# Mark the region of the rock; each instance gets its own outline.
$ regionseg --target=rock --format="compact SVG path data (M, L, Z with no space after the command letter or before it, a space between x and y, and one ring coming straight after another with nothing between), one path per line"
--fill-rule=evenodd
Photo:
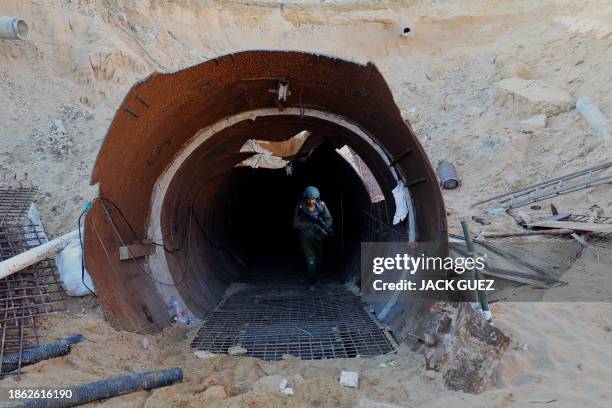
M517 58L511 55L500 55L495 58L495 65L497 73L496 78L503 79L512 77L516 77L527 80L535 79L535 76L524 63Z
M279 383L279 388L282 390L286 388L288 385L288 380L286 379L282 379L280 385Z
M252 386L252 390L256 392L266 392L273 393L281 391L281 384L284 380L282 376L278 375L272 375L266 376L261 378L255 382Z
M228 349L228 354L233 356L236 355L243 355L247 353L249 351L248 350L241 346L237 345L238 346L233 346Z
M225 389L222 385L213 385L205 390L203 394L203 400L208 401L219 401L227 398L228 397L227 393Z
M494 89L495 96L498 103L518 114L532 116L538 114L544 114L548 116L555 116L562 112L571 111L574 107L574 103L569 93L556 87L544 83L536 80L526 80L514 77L505 79L495 84Z
M471 117L478 117L482 114L483 110L481 108L473 106L470 107L466 109L466 116Z
M294 374L291 378L291 383L295 385L296 384L300 384L304 382L305 381L303 377L299 374Z
M206 359L211 358L216 356L216 354L209 351L201 350L199 350L195 352L195 356L199 359Z
M357 406L359 408L402 408L401 406L382 402L368 399L366 398L361 398Z
M532 133L536 130L542 128L546 126L547 118L545 114L539 114L526 119L519 122L520 126L520 130L524 133Z
M358 372L342 371L340 377L340 384L346 387L355 388L359 387L358 386Z
M216 385L220 385L223 383L221 379L215 375L207 377L200 382L203 386L208 388Z
M58 119L54 121L54 125L55 129L57 132L65 135L67 133L65 128L64 123L61 119Z
M142 339L142 348L146 350L147 349L149 348L150 342L149 338L146 336L145 335Z
M287 395L293 395L293 388L289 387L287 387L281 390L282 394Z
M433 370L426 370L424 374L425 377L431 380L433 380L439 377L439 373Z

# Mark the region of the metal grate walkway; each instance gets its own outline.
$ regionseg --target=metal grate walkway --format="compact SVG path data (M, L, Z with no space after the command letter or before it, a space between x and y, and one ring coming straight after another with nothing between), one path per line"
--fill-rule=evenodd
M230 347L239 345L247 349L247 355L265 360L280 360L285 353L305 360L375 356L394 351L396 344L387 330L378 325L374 318L364 307L359 298L340 285L329 285L319 286L311 290L306 285L274 285L264 287L258 286L234 293L224 299L206 318L191 345L201 350L207 350L214 353L226 353Z

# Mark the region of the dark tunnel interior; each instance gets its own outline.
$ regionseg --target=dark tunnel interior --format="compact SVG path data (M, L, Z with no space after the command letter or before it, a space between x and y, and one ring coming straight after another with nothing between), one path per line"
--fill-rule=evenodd
M280 282L303 282L307 275L306 261L300 245L298 233L293 227L294 212L306 186L316 186L332 216L334 233L324 241L324 262L316 278L317 282L352 283L358 285L360 277L360 244L365 241L376 241L385 231L379 227L389 223L390 204L384 199L373 202L364 181L352 165L336 150L345 144L329 138L319 138L307 154L290 161L290 167L275 169L233 165L217 173L210 173L211 164L206 155L194 158L194 169L207 169L206 173L191 169L184 172L190 188L178 188L168 193L167 235L173 237L174 247L183 249L166 255L170 271L185 302L196 315L203 316L216 305L229 285L235 282L261 283ZM219 145L210 147L206 151L224 151L240 148L227 147L225 138ZM243 155L236 158L237 163L250 155Z
M326 260L319 277L328 280L344 280L351 271L353 259L358 256L358 245L370 235L370 222L363 214L371 211L371 201L362 181L348 162L329 144L320 145L304 162L296 161L292 162L290 173L285 169L264 169L238 168L234 171L245 173L242 183L232 192L228 205L230 209L228 221L229 237L234 243L235 250L245 264L250 279L258 279L255 274L261 274L276 278L299 278L305 274L304 256L301 250L297 232L292 226L295 209L306 186L316 186L321 192L321 200L325 202L333 218L334 235L327 238L324 242Z

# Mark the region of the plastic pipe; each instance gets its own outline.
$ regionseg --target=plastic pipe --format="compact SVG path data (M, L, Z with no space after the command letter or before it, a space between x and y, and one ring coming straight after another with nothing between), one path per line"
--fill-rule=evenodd
M609 140L609 135L605 127L607 124L607 119L599 109L589 97L581 97L576 104L576 109L580 112L583 117L591 126L593 130L598 136L604 140Z
M25 352L8 354L2 357L1 362L0 373L5 374L15 370L21 366L21 367L34 364L47 359L58 357L66 355L70 352L70 346L84 340L83 336L79 334L73 335L59 342L37 346Z
M10 258L0 262L0 279L4 278L10 275L26 268L44 259L61 251L74 239L79 239L79 231L78 229L60 237Z
M179 368L169 368L156 371L135 374L115 377L78 385L74 386L68 386L63 388L71 390L71 398L43 399L32 400L17 406L25 408L51 408L70 407L98 400L126 394L144 389L146 390L171 385L178 382L182 382L183 376L183 371Z
M0 39L19 40L25 40L29 31L27 23L22 19L18 17L0 16Z

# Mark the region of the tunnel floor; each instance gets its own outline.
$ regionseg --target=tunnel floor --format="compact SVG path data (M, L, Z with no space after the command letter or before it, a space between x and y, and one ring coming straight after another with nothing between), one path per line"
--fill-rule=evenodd
M201 350L206 350L215 353L227 353L229 348L238 345L247 349L246 355L266 360L281 360L286 353L305 360L339 358L364 357L386 354L395 350L397 346L389 331L381 325L367 309L358 296L349 291L345 285L326 280L311 284L305 281L295 269L288 268L289 275L272 271L266 274L247 272L239 282L231 286L224 298L204 320L191 346Z

